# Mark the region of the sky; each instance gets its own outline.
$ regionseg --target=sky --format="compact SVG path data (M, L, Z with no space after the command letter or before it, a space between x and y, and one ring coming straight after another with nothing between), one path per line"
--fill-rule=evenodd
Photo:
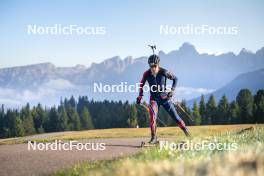
M73 66L80 64L88 66L93 62L97 63L117 55L123 58L130 56L135 57L151 55L151 50L146 46L149 44L156 44L158 50L162 50L166 53L177 49L185 42L192 43L200 53L214 53L218 54L230 51L237 53L244 47L254 52L264 46L264 1L258 0L217 0L213 1L205 0L187 0L183 1L173 0L135 0L131 1L113 0L76 0L72 1L54 0L37 1L31 0L0 0L0 68L18 66L46 62L50 62L58 66ZM103 27L105 31L105 35L36 35L28 34L28 25L45 26L43 27L53 26L56 24L60 24L64 26L75 25L83 27ZM188 25L189 24L196 26L207 25L215 27L224 26L235 27L239 30L236 35L211 35L207 34L201 35L192 35L176 34L164 35L160 33L160 25L167 25L171 27Z

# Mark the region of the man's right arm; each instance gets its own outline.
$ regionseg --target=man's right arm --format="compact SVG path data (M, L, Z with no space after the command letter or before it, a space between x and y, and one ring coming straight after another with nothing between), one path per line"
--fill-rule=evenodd
M140 82L139 96L141 96L142 98L143 94L143 86L144 86L147 79L148 73L148 71L147 71L145 72L144 72L143 76Z

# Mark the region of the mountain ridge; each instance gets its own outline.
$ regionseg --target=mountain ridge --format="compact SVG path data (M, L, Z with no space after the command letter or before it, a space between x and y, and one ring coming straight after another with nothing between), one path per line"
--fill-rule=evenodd
M29 97L28 101L32 101L32 98L39 97L39 101L50 96L58 99L62 96L79 95L88 95L93 98L99 98L97 99L108 98L114 100L126 100L133 101L137 93L125 93L120 96L119 94L95 94L89 90L95 82L112 85L119 84L123 82L134 85L139 82L144 71L148 69L147 58L145 56L134 58L130 56L123 58L115 56L101 62L92 64L88 67L84 65L77 65L70 67L59 67L49 62L6 68L0 68L0 88L3 93L0 93L0 104L2 99L12 99L11 91L22 101L23 97ZM158 52L161 58L161 66L167 69L173 73L178 77L178 86L182 92L176 96L186 99L191 99L203 93L207 93L212 90L216 90L224 86L241 74L264 68L264 47L258 50L254 54L242 48L240 53L236 55L232 52L224 53L220 55L201 54L197 52L194 45L185 42L179 49L166 53L162 50ZM204 92L199 91L204 89Z
M210 95L214 95L215 98L217 102L220 100L223 95L224 95L228 98L229 102L231 100L235 100L238 93L241 89L248 89L252 92L253 96L259 89L264 89L264 68L261 69L245 73L239 75L233 80L224 86L211 93L204 95L205 100L208 101ZM194 101L199 102L201 97L200 96L198 97L188 101L187 103L190 107L192 105Z

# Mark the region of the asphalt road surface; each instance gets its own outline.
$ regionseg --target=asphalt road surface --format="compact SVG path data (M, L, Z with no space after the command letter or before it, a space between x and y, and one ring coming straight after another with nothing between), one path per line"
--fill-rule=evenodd
M84 144L87 143L105 143L105 150L78 150L75 148L72 150L67 151L63 150L44 150L32 150L32 148L28 149L28 143L18 144L4 145L0 145L0 175L3 176L9 175L10 176L20 175L24 176L35 175L48 175L58 170L69 167L80 162L87 161L101 160L112 159L116 157L131 155L136 153L140 151L141 149L140 145L142 141L147 141L147 138L112 138L108 139L99 139L83 140L77 141ZM29 140L34 140L34 137L30 137ZM44 138L47 136L43 136Z

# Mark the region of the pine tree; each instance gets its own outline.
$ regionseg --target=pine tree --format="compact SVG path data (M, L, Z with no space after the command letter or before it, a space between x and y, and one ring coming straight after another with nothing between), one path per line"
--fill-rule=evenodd
M206 115L208 118L208 124L216 124L216 114L217 108L215 99L213 95L210 95L209 99L206 105Z
M130 105L128 111L129 109L128 114L129 114L128 123L129 127L136 127L138 125L137 118L137 110L135 105L133 104L134 105Z
M81 128L84 129L92 129L94 128L90 114L88 108L84 106L80 111L81 111L80 116L81 124Z
M4 106L2 103L0 110L0 138L3 138L4 136L4 114L5 116L4 111Z
M255 119L257 123L264 123L264 89L261 89L260 91L259 89L254 97L254 119Z
M70 130L79 130L81 129L81 125L79 116L76 110L72 107L68 106L67 108L66 106L67 115L69 119L68 121L68 125Z
M34 122L34 126L38 134L39 133L43 133L44 131L43 127L45 122L47 119L46 115L43 108L42 108L41 104L38 104L36 108L35 106L32 111L33 120Z
M15 128L15 118L16 118L15 114L12 110L8 109L5 116L6 123L5 124L5 137L11 137L15 136L14 130Z
M9 137L10 135L10 125L11 127L10 123L11 125L10 120L10 114L11 110L9 109L8 108L6 112L3 111L3 115L2 120L3 120L2 125L2 137ZM3 109L3 106L2 107Z
M35 131L34 125L33 118L31 113L29 104L26 105L26 106L21 109L21 116L20 114L21 119L23 122L23 126L25 131L25 135L28 135L35 134L36 130Z
M72 95L69 101L68 100L68 105L75 109L76 108L76 104L77 104L75 99Z
M230 104L228 111L228 115L229 119L228 122L233 124L240 123L241 123L241 119L239 115L239 107L237 102L236 101L232 101Z
M241 119L242 119L242 123L252 123L254 122L253 115L253 106L254 100L252 95L250 91L251 90L245 89L241 89L236 98L236 100L239 106Z
M199 105L199 112L201 116L201 124L203 125L207 125L208 123L208 117L206 115L206 106L205 102L204 95L202 95L201 98Z
M201 123L201 116L199 110L199 108L195 100L194 102L192 112L192 116L194 119L195 126L196 125L200 125Z
M54 132L59 131L59 117L56 107L54 106L53 108L52 106L49 112L49 114L48 117L49 115L48 130L50 132Z
M21 137L19 136L24 136L25 132L24 130L23 123L19 116L18 115L15 119L14 132L14 136Z
M115 104L115 109L114 107L114 109L112 108L112 113L114 113L116 117L113 120L113 122L116 124L113 126L118 127L124 127L128 126L127 121L128 115L126 109L125 110L124 105L121 100L120 102L119 100L119 102ZM116 109L116 110L117 111L113 110Z
M17 111L18 110L12 110L8 109L6 114L5 117L5 122L4 135L2 136L7 137L14 137L22 136L24 135L23 126L21 119L20 120L19 115Z
M217 116L216 123L219 124L227 124L228 122L228 114L229 106L227 97L225 95L220 99L217 109Z
M68 118L67 113L63 105L61 104L58 108L58 131L64 131L68 130Z

